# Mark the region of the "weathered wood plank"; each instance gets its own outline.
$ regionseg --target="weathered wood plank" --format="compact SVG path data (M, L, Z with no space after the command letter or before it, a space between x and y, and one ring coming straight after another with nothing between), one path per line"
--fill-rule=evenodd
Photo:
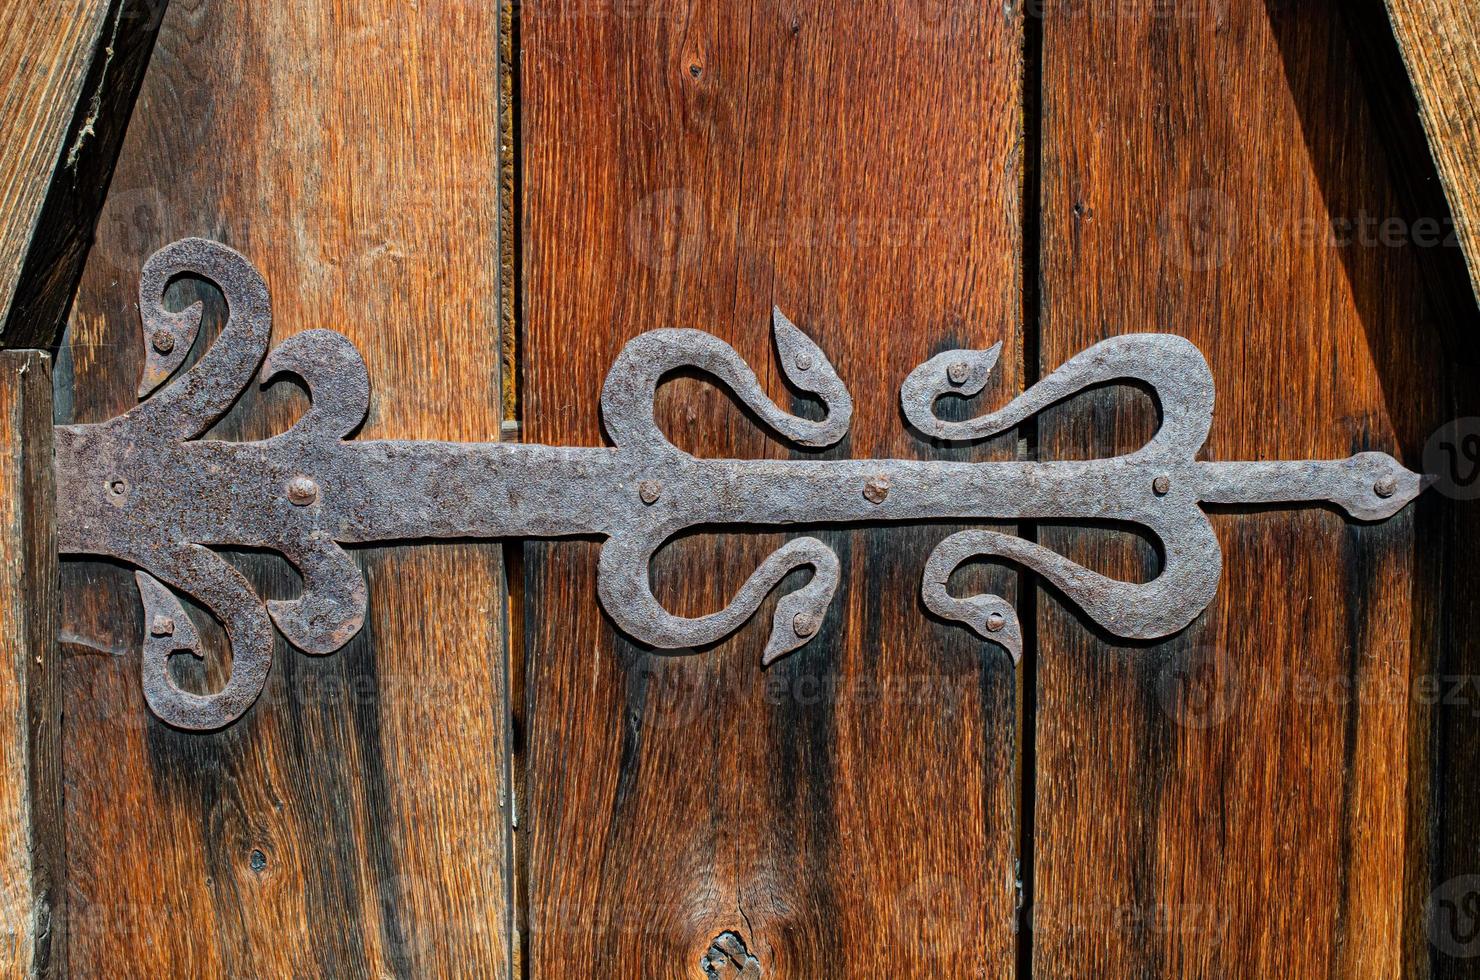
M61 670L56 654L57 564L55 552L50 359L46 353L0 351L0 667L5 673L0 688L0 911L0 974L12 977L58 975L65 940L61 806Z
M773 398L793 404L775 368L768 329L774 303L817 339L855 395L853 434L836 453L855 456L936 454L906 431L898 407L898 387L910 369L941 349L1005 342L999 399L1021 386L1021 23L1013 5L813 0L628 4L541 0L520 8L525 312L522 400L526 441L599 444L599 383L625 341L652 327L697 326L726 339L755 367ZM1007 658L924 614L917 595L926 554L948 529L823 530L844 560L841 592L817 642L764 671L758 663L769 605L736 638L688 657L661 657L617 639L596 605L596 548L579 543L527 548L527 835L529 975L564 978L603 968L624 976L949 976L1011 976L1015 965L1015 675ZM680 540L656 563L655 586L672 609L691 616L720 607L780 538L698 538ZM682 379L659 397L659 415L680 446L705 455L767 456L783 453L711 387ZM1012 437L956 455L959 459L1016 453Z
M1412 933L1422 914L1430 752L1422 686L1432 669L1437 548L1429 500L1381 526L1352 526L1328 509L1218 514L1213 518L1226 552L1220 597L1190 630L1167 643L1125 649L1092 635L1053 595L1041 598L1034 975L1046 977L1404 976L1415 967ZM1043 367L1050 368L1104 336L1150 328L1189 336L1207 353L1220 389L1207 458L1338 456L1369 448L1394 452L1419 469L1425 440L1454 402L1445 330L1425 296L1421 228L1402 210L1340 3L1224 0L1214 4L1067 6L1044 21ZM1154 410L1124 393L1099 393L1050 413L1042 428L1044 456L1128 450L1149 435ZM1044 542L1087 566L1131 578L1155 572L1155 552L1105 530L1049 528Z
M59 3L14 5L0 24L0 115L5 121L7 137L0 151L0 308L8 312L28 246L35 232L42 204L63 151L63 144L83 89L86 73L110 6L108 0L65 0Z
M1406 63L1433 155L1457 223L1455 229L1446 229L1446 234L1456 231L1467 255L1473 289L1480 297L1480 7L1469 0L1386 0L1387 10Z
M0 25L0 114L7 136L0 148L0 347L49 347L61 333L142 74L166 0L58 0L54 2L9 4Z
M359 550L370 586L370 615L361 637L333 657L311 658L280 646L266 694L241 723L219 735L185 735L163 728L149 717L139 691L139 604L122 569L79 562L68 574L66 693L70 898L77 915L69 963L78 976L509 976L509 765L501 566L498 545L457 544ZM364 351L375 392L366 437L495 440L500 435L498 5L457 1L245 5L212 1L169 6L70 324L60 388L66 416L99 421L129 407L141 362L134 291L143 258L163 243L191 233L224 240L259 264L273 292L276 341L311 326L341 329ZM281 384L248 400L215 430L227 438L258 438L283 429L301 408L301 394ZM275 559L248 554L239 560L266 596L293 594L297 578ZM220 682L219 661L200 682Z

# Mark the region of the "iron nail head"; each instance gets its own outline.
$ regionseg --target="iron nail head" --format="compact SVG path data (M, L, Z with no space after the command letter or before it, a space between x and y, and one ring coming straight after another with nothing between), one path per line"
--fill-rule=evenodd
M162 355L168 355L174 350L176 342L174 336L167 330L162 328L154 331L151 337L151 345L156 352Z
M987 617L986 624L987 630L993 633L1000 632L1006 625L1007 619L1002 613L994 612Z
M969 378L970 368L966 362L956 362L949 365L947 371L948 377L951 383L956 386L960 386L965 384Z
M160 614L153 617L150 628L151 635L155 637L166 637L173 636L175 632L175 623L172 617Z
M289 500L294 506L305 507L315 502L318 497L319 489L317 485L312 479L305 476L296 476L289 481L287 485L286 494Z
M1397 490L1397 480L1395 476L1387 475L1379 479L1374 486L1374 492L1378 497L1386 499L1393 497Z
M1171 486L1171 481L1169 476L1165 475L1159 475L1154 480L1152 486L1154 493L1159 496L1165 496L1170 492Z
M890 488L890 482L887 476L880 476L871 479L866 483L863 492L864 497L873 504L880 504L887 498Z
M816 634L820 628L820 619L815 613L801 612L795 615L793 621L793 629L799 637L810 637Z
M652 506L661 496L663 487L662 482L655 480L642 480L639 485L639 496L644 505Z

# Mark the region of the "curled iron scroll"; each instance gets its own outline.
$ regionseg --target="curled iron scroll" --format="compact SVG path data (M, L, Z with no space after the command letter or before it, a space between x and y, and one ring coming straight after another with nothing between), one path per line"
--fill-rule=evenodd
M1001 348L940 353L913 371L900 388L905 417L928 438L965 442L995 435L1092 386L1131 381L1151 390L1162 420L1155 436L1134 453L1102 460L963 463L919 460L707 459L684 453L663 436L653 417L658 384L676 371L700 372L729 389L769 434L806 449L834 446L848 434L854 403L834 366L815 343L776 309L772 326L781 374L792 387L822 401L822 419L794 416L768 397L751 366L721 339L694 329L659 329L637 336L620 352L600 396L609 447L589 447L356 440L371 401L368 369L352 342L332 330L312 329L288 338L268 356L271 315L267 285L245 256L214 242L190 238L165 247L147 261L139 285L145 357L137 408L104 423L57 427L58 533L63 554L108 555L133 565L146 616L141 679L150 709L167 724L194 731L221 728L242 716L263 689L273 658L273 625L297 649L316 656L340 650L363 626L368 602L365 580L344 544L426 537L601 537L598 596L618 630L655 649L691 651L717 642L745 625L792 571L811 571L803 585L777 598L762 662L768 665L818 636L842 575L839 557L817 537L799 533L768 556L720 611L688 619L663 609L649 585L651 558L668 540L694 528L773 530L862 523L1038 519L1112 521L1141 527L1158 541L1165 561L1157 577L1143 584L1108 579L1032 542L995 531L969 530L946 537L927 560L921 590L927 609L1022 657L1022 626L1012 605L996 595L953 596L947 587L955 569L972 560L1005 561L1029 569L1059 589L1089 619L1118 638L1154 640L1186 628L1212 601L1221 575L1222 557L1203 504L1330 501L1360 520L1386 520L1422 491L1423 479L1379 452L1333 461L1206 463L1196 460L1213 420L1213 380L1204 357L1191 342L1166 333L1117 336L1080 353L999 410L965 421L943 421L934 410L939 398L980 394L997 363ZM291 375L307 385L311 406L288 431L258 442L229 443L203 438L256 376L264 386ZM169 672L172 655L204 653L179 595L192 597L224 626L233 653L229 678L220 690L205 695L180 689ZM214 547L264 547L285 556L303 579L297 598L264 601ZM201 305L171 312L163 302L168 283L187 274L212 281L227 301L226 325L193 367L182 371L200 332Z
M952 572L971 560L1003 560L1022 566L1058 588L1091 622L1124 639L1149 640L1169 636L1188 626L1215 596L1222 569L1221 548L1195 496L1179 488L1174 498L1169 475L1166 491L1157 507L1095 510L1092 501L1083 501L1084 516L1137 523L1156 536L1165 560L1157 578L1145 584L1123 582L1095 573L1040 545L998 532L966 530L943 541L929 559L922 588L923 602L937 616L963 623L1019 659L1022 629L1015 609L997 594L955 598L947 590ZM981 393L997 363L1001 345L983 351L957 350L939 354L912 372L900 390L903 411L912 425L934 438L949 441L970 441L991 437L1019 425L1041 411L1093 387L1115 382L1142 382L1154 392L1160 416L1158 430L1146 445L1125 459L1131 469L1170 472L1188 468L1208 436L1213 416L1213 378L1203 354L1189 341L1171 334L1131 334L1103 341L1077 355L1001 409L966 421L944 421L935 412L936 401L948 395L967 397Z
M822 448L836 444L847 434L853 411L851 396L822 351L777 309L773 311L773 332L783 373L792 386L821 400L827 415L817 422L787 413L766 395L752 369L728 344L702 331L670 329L653 330L629 341L608 374L601 398L603 423L618 452L640 471L660 466L665 459L682 453L663 435L654 418L654 398L662 377L684 368L699 371L724 384L774 435L801 446ZM810 567L813 576L805 586L779 600L762 660L765 665L805 644L817 632L839 584L840 566L836 554L816 537L802 537L784 544L764 560L721 611L699 618L680 618L662 608L649 587L649 565L654 554L680 526L666 526L644 510L614 529L600 556L598 589L602 604L622 631L639 642L665 651L710 645L733 633L752 617L768 594L790 573Z

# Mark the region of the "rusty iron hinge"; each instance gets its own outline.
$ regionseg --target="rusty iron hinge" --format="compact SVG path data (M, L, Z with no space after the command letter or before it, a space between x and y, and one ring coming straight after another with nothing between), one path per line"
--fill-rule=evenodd
M1161 427L1146 445L1127 455L1087 461L974 463L910 460L704 459L676 449L655 424L652 401L661 379L680 368L698 370L724 383L774 435L809 449L836 445L849 430L850 394L821 350L777 310L773 335L786 381L825 404L822 420L800 418L775 405L736 351L710 334L688 329L655 329L628 342L606 379L600 406L611 447L571 448L524 444L353 440L371 397L366 366L348 338L326 329L296 334L269 354L270 300L263 278L242 255L218 243L188 238L161 249L144 265L139 292L146 360L137 408L103 423L56 428L59 545L63 554L106 556L134 565L145 611L143 688L152 711L181 729L216 730L240 718L264 687L274 646L272 623L296 648L318 655L338 650L360 630L367 609L367 585L343 545L414 539L601 537L599 599L617 627L637 642L662 650L703 647L739 629L790 571L810 568L810 581L778 599L762 663L769 664L817 636L840 577L839 558L817 537L797 536L769 555L722 611L696 618L675 617L656 600L649 585L649 560L666 541L694 526L761 531L854 523L1012 520L1109 521L1144 527L1161 544L1161 574L1144 584L1109 579L1022 538L983 529L951 534L935 549L924 569L922 600L935 615L966 625L1018 659L1023 645L1015 608L996 595L955 596L946 588L955 568L974 558L1017 563L1052 583L1092 621L1120 639L1159 640L1186 628L1213 599L1221 576L1222 551L1202 506L1329 502L1363 522L1389 519L1422 491L1426 481L1383 453L1363 453L1338 461L1210 462L1196 460L1212 425L1215 386L1206 360L1190 341L1166 334L1120 335L1081 352L1000 410L966 421L945 421L935 413L938 399L982 392L1001 349L949 351L924 362L902 384L903 411L919 434L946 442L979 440L1011 429L1042 410L1088 388L1116 381L1140 382L1156 394ZM234 442L200 438L235 402L261 366L262 383L294 374L310 389L311 406L289 431L259 442ZM200 637L173 590L194 598L224 626L233 654L230 679L207 696L180 689L166 663L178 651L201 655ZM173 313L164 306L165 286L184 274L216 283L228 303L225 327L196 365L155 394L182 365L200 330L201 305ZM304 579L299 598L264 602L214 547L267 548L285 556Z

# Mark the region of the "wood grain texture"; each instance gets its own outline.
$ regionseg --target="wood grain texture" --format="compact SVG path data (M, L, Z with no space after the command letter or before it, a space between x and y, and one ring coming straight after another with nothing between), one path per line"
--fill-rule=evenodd
M77 976L508 976L510 959L509 770L501 562L497 545L453 544L358 550L369 583L370 611L363 634L337 655L313 659L279 645L266 693L240 724L214 736L176 733L151 720L139 690L140 603L124 569L69 562L66 612L67 810L70 897L77 914L68 959ZM59 386L64 417L96 422L129 408L142 359L134 291L144 257L175 237L201 235L227 242L259 265L273 293L275 342L309 327L333 327L351 336L366 358L374 391L365 437L497 440L500 427L497 5L458 2L247 5L209 1L170 4L69 328ZM249 395L214 432L226 438L259 438L284 429L303 405L292 385ZM249 553L236 558L266 597L295 593L297 578L277 559ZM219 326L220 303L207 289L207 337ZM220 683L220 659L190 683Z
M1403 952L1407 975L1457 979L1473 976L1480 945L1480 804L1472 776L1480 762L1475 723L1480 696L1480 593L1474 578L1480 566L1480 462L1480 389L1472 381L1480 372L1480 310L1456 227L1456 218L1422 121L1424 112L1383 2L1363 0L1342 7L1401 211L1415 243L1420 240L1421 353L1414 375L1421 399L1395 401L1428 430L1420 462L1436 483L1415 508L1413 676L1413 715L1408 743L1411 778L1407 871L1410 909ZM1435 247L1434 228L1444 231Z
M61 673L57 654L57 569L52 468L51 359L46 353L0 351L0 667L5 673L0 688L0 911L0 974L11 977L60 975L61 952L65 944L64 863L61 803Z
M816 339L854 393L853 433L832 455L1012 456L1015 438L960 452L929 448L905 430L897 390L910 369L941 349L1005 342L1002 377L986 397L1003 399L1021 386L1021 20L1000 4L768 0L593 4L576 0L541 0L521 6L525 441L599 445L598 393L604 373L628 338L655 327L701 327L734 345L781 404L793 403L776 369L768 324L775 303ZM659 656L618 639L597 606L593 544L529 545L526 556L527 745L528 963L531 977L567 977L598 971L626 977L1011 976L1015 965L1015 674L1007 658L926 614L917 596L925 557L947 527L821 531L843 559L843 584L819 639L765 671L759 664L770 603L734 639L684 657ZM719 608L781 536L698 536L677 541L655 564L655 588L672 610L691 616ZM755 457L784 453L710 385L682 378L660 394L658 416L679 445L698 454Z
M1433 154L1456 220L1456 227L1468 259L1472 285L1480 297L1480 7L1469 0L1386 0L1387 10L1406 63Z
M166 0L58 0L54 2L9 4L0 25L0 114L8 134L0 152L0 347L53 347L61 334L112 169Z
M0 25L0 117L5 119L7 137L0 152L0 308L8 311L29 243L34 234L43 201L63 151L63 144L83 89L85 76L109 8L109 0L66 0L57 3L12 5Z
M1367 60L1378 65L1386 84L1369 85L1369 91L1396 121L1384 141L1397 175L1404 177L1412 214L1435 217L1446 232L1445 247L1427 255L1425 294L1440 310L1444 421L1425 442L1424 469L1439 478L1421 517L1418 553L1429 558L1415 604L1431 625L1424 648L1431 649L1435 681L1425 691L1431 726L1414 745L1429 752L1428 778L1421 783L1425 833L1415 834L1410 865L1414 896L1422 902L1422 915L1411 924L1407 945L1414 972L1454 980L1473 976L1480 946L1480 801L1472 775L1480 765L1480 745L1475 725L1480 695L1480 591L1475 584L1475 570L1480 567L1480 476L1475 447L1480 430L1480 389L1472 381L1480 372L1480 311L1474 286L1477 147L1473 99L1461 106L1455 86L1475 88L1468 72L1477 59L1477 22L1470 8L1435 6L1424 15L1420 4L1369 0L1364 17ZM1424 24L1418 16L1439 18Z
M1191 630L1166 643L1128 648L1092 634L1051 594L1041 597L1033 975L1045 977L1390 977L1420 973L1430 804L1430 716L1421 685L1433 679L1439 556L1430 499L1383 525L1353 526L1328 508L1215 514L1226 562L1220 596ZM1366 449L1389 451L1421 470L1424 442L1453 404L1455 383L1444 321L1424 293L1433 247L1401 203L1343 6L1330 1L1222 0L1182 5L1066 5L1044 20L1043 366L1050 369L1097 339L1134 330L1171 331L1193 339L1208 355L1219 389L1207 459L1338 457ZM1155 415L1145 398L1111 391L1080 399L1045 416L1041 439L1045 457L1128 450L1149 435ZM1043 541L1076 561L1129 578L1155 572L1155 552L1106 530L1046 528Z

